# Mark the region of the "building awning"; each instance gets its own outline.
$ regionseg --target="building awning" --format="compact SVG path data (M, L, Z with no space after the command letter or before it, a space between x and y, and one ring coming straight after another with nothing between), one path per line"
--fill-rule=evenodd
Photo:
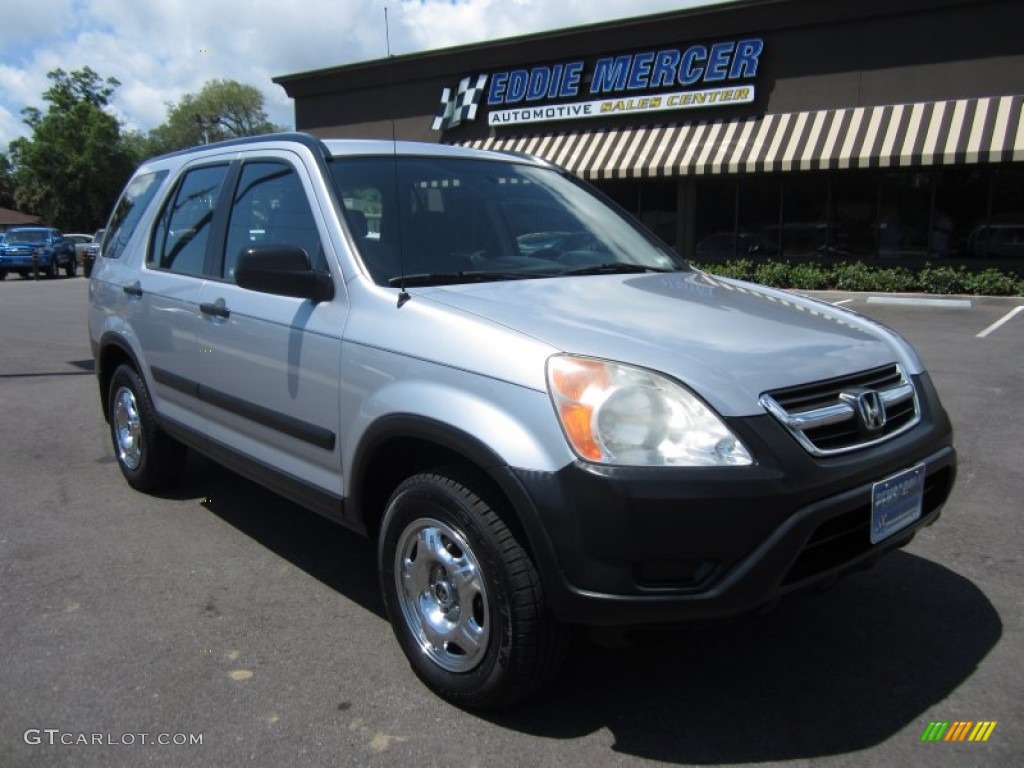
M857 168L907 167L1024 161L1024 96L997 97L764 115L754 118L667 124L605 130L569 130L528 135L500 136L464 142L467 147L524 152L542 157L588 179L614 179Z

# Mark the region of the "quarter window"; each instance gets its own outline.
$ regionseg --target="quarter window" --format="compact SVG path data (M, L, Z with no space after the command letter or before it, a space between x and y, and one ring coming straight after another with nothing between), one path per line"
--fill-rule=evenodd
M105 247L101 256L108 258L117 258L121 255L135 231L143 213L163 181L168 175L167 170L138 175L129 183L114 209L107 230L109 234L103 241Z

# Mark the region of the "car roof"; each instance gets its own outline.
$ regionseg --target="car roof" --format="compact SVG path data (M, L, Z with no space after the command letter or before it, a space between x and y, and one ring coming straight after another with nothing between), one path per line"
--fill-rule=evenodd
M398 141L375 139L322 139L306 133L290 132L235 139L190 148L152 158L141 164L138 170L176 167L184 162L208 155L223 155L225 150L244 150L259 146L269 149L288 149L300 144L325 160L349 156L387 155L502 160L551 167L547 161L523 153L507 152L495 152L450 145L424 142Z
M548 165L545 161L522 153L502 152L493 152L452 145L416 142L364 139L330 139L322 141L334 158L358 155L387 155L433 157L502 160L510 162L527 162L538 165Z

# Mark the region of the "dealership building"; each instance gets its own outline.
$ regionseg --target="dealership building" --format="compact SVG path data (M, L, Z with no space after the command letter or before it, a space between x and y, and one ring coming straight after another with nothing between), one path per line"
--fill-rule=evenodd
M949 263L1022 269L1024 258L1024 14L1020 0L744 0L384 59L274 78L295 101L296 128L326 138L397 138L528 153L548 159L595 184L686 256L708 263L736 257L829 260L855 259L881 264Z

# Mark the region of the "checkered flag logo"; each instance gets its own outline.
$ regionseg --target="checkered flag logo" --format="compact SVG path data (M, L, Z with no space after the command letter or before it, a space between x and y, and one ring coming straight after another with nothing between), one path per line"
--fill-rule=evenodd
M443 88L440 104L431 128L436 131L443 131L456 126L465 121L470 121L475 119L478 106L482 97L487 80L487 75L478 75L475 84L471 85L472 77L467 77L461 80L453 97L452 93L450 88Z

